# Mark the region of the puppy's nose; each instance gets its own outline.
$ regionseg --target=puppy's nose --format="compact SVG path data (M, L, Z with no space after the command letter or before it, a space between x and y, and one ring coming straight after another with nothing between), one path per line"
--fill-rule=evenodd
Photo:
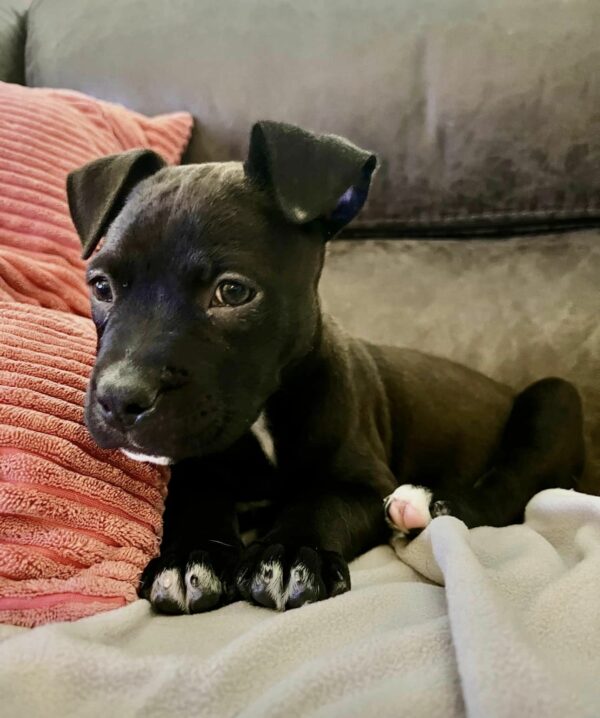
M117 381L99 381L96 392L96 399L104 420L108 423L126 429L132 427L138 419L151 411L156 402L159 392L150 386L131 378L121 378Z

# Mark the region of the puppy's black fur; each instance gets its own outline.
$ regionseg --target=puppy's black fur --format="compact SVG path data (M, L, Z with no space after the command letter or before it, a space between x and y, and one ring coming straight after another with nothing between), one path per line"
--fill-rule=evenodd
M276 609L290 608L344 592L351 586L346 562L388 536L381 502L403 484L427 499L427 517L450 512L470 525L501 525L520 520L527 500L543 487L572 487L584 466L581 407L577 391L562 379L543 379L516 396L511 389L465 367L411 350L377 346L349 337L320 311L317 289L327 241L361 210L376 163L374 156L337 137L315 135L288 125L264 122L253 127L247 162L169 167L152 151L136 151L98 160L69 175L69 204L87 258L105 236L88 269L99 350L87 397L86 423L99 445L120 448L137 458L173 463L161 553L145 570L140 590L160 612L173 613L204 611L239 597ZM248 548L242 543L236 502L271 499L272 522ZM274 449L269 459L254 435Z

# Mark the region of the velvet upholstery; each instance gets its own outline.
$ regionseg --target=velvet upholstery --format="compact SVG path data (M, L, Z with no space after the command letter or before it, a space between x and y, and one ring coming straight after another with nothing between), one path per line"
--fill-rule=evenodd
M600 3L596 0L383 0L302 0L240 0L231 3L212 0L125 0L35 0L28 14L26 78L29 85L76 89L148 114L185 109L194 113L198 124L188 159L196 161L242 158L251 124L258 119L284 120L318 131L339 133L380 156L381 164L369 202L356 227L379 235L505 231L570 225L600 220L600 134L597 129L600 100Z

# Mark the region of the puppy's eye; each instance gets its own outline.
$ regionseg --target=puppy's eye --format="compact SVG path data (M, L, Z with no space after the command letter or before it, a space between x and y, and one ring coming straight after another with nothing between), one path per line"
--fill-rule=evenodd
M254 291L249 287L239 281L229 280L224 280L217 287L210 306L217 307L237 307L247 303L254 297Z
M112 290L109 282L107 278L103 276L98 276L91 281L91 287L93 295L98 301L107 303L112 302L113 298Z

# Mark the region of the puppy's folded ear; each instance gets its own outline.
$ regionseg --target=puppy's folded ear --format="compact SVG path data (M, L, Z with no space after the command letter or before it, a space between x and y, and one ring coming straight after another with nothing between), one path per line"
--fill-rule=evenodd
M298 224L319 220L323 223L328 237L333 236L357 215L367 198L372 174L378 162L375 155L354 145L345 139L332 135L316 135L289 124L265 121L254 124L251 132L248 157L244 166L247 176L270 189L279 208L288 221Z
M88 259L111 223L123 207L128 195L139 182L155 173L166 165L165 159L151 150L132 150L93 161L70 173L67 178L67 192L70 214L83 246L82 257Z

